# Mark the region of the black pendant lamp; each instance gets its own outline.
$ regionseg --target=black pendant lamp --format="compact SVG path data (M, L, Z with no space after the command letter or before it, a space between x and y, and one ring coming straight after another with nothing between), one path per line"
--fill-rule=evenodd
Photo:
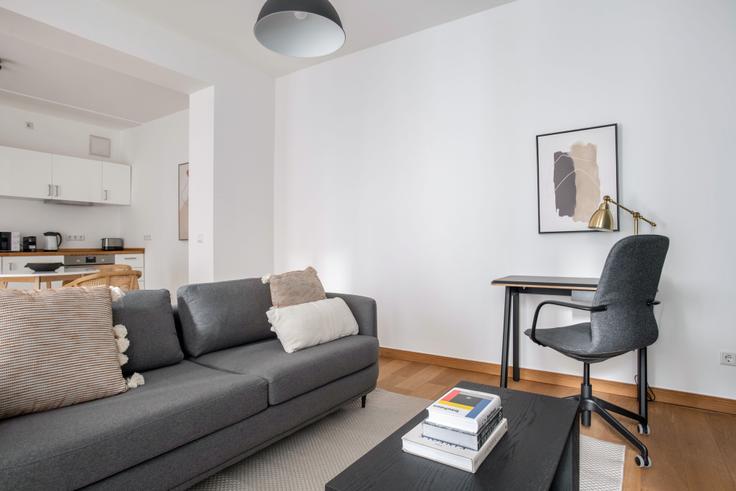
M308 58L328 55L338 50L345 43L345 34L338 13L328 0L268 0L261 10L254 28L255 36L262 45L271 50L281 54L295 57Z

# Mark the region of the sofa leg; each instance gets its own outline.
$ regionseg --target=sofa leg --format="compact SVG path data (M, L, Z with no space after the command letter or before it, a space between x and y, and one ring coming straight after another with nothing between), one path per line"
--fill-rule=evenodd
M363 395L361 398L361 407L363 408L367 407L366 406L367 395Z

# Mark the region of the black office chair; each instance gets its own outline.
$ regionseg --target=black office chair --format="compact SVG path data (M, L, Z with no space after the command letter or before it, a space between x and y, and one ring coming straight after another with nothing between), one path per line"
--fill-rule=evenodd
M644 444L608 412L613 412L637 421L640 434L650 434L647 409L646 348L658 339L658 329L653 310L658 285L669 244L668 237L656 235L638 235L624 238L615 244L609 253L591 306L555 301L545 301L539 304L535 312L531 329L524 332L536 343L551 348L567 356L584 362L584 369L580 395L573 396L579 403L581 424L589 427L593 410L638 449L640 454L635 457L638 467L651 467L652 461ZM590 364L606 360L638 349L639 376L638 381L639 415L593 396L590 381ZM555 305L589 311L591 318L589 322L562 327L546 329L536 329L539 312L544 305Z

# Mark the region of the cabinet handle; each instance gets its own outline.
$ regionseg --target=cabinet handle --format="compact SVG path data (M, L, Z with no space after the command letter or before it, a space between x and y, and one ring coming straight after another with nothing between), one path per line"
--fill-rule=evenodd
M54 188L55 186L55 196L58 197L59 195L59 185L55 185Z
M52 197L53 195L53 188L52 184L48 184L48 192L47 196Z
M108 197L109 193L108 190L105 189L104 192L104 199L106 202L109 198Z
M9 271L13 271L15 268L15 264L11 262L8 265L8 269Z

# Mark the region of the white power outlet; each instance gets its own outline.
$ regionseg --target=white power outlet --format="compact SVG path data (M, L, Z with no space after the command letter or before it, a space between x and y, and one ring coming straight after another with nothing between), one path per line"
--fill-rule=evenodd
M720 354L721 364L724 365L736 366L736 353L726 352L721 352Z

